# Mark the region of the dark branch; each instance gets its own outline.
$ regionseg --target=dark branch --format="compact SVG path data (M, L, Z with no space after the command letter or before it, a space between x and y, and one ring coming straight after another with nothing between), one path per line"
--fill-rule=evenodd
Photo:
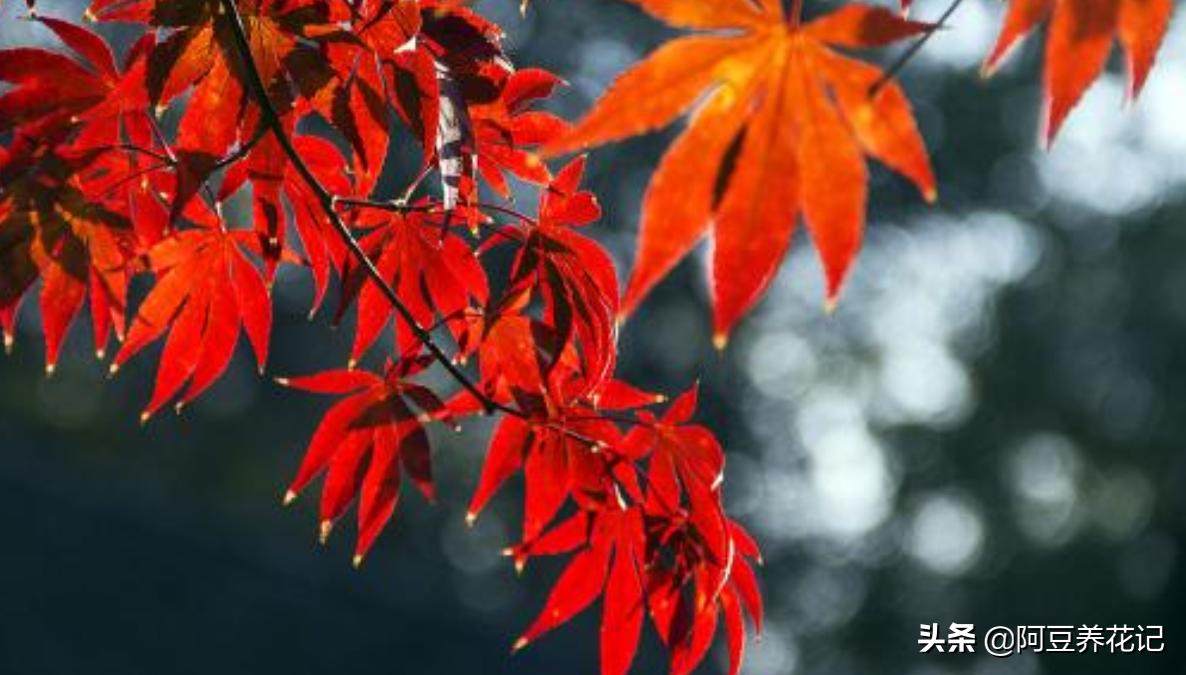
M946 27L946 23L962 3L964 0L953 0L937 21L928 28L925 33L908 48L886 69L882 75L868 90L868 97L873 98L907 65L937 32Z

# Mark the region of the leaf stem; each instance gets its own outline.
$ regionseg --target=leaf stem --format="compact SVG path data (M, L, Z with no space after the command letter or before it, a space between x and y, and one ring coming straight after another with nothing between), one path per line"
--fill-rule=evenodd
M416 205L408 204L403 198L394 200L376 200L347 197L337 197L336 202L341 205L357 208L364 208L401 213L422 212L432 212L440 208L435 205ZM472 207L482 210L493 211L500 214L517 219L530 225L538 225L538 220L512 208L490 203L478 202Z
M964 0L953 0L938 20L927 28L924 34L904 51L899 56L870 87L867 95L870 99L875 97L920 51L933 36L941 29L946 27L946 23L962 3Z
M249 141L221 159L214 166L214 170L219 170L227 167L245 157L263 138L267 134L268 130L265 126L261 125Z
M426 164L421 170L413 182L412 181L398 199L399 203L408 203L419 187L431 172L430 165Z
M168 158L171 166L176 167L181 165L177 158L176 154L170 146L165 135L161 129L155 117L150 112L145 111L145 116L147 120L151 131L157 141L162 147L164 153ZM216 204L217 200L209 184L203 181L201 188L209 200L211 204Z

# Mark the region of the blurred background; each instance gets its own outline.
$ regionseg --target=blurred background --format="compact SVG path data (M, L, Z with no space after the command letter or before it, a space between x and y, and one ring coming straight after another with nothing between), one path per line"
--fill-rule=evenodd
M821 271L801 234L775 286L722 355L712 350L702 256L684 263L623 330L621 372L627 379L672 393L702 380L703 420L721 436L729 452L726 489L730 511L760 537L767 563L761 572L770 617L765 637L749 649L745 672L752 675L1182 673L1184 669L1186 500L1186 129L1186 32L1177 20L1141 100L1125 106L1121 63L1091 90L1050 153L1037 149L1040 40L1028 43L991 82L977 76L1002 14L996 0L969 0L902 74L940 178L941 200L927 209L904 180L875 169L866 245L836 315L823 314ZM477 476L487 431L482 423L437 439L434 456L441 498L431 507L410 490L362 571L350 568L353 527L343 525L324 550L315 544L315 498L307 496L285 511L278 502L328 401L261 382L243 352L225 378L182 417L162 415L141 429L135 421L149 391L156 357L142 355L111 382L90 351L88 329L77 325L54 378L45 379L37 318L27 303L15 352L0 362L0 510L0 673L597 673L597 610L512 657L509 646L539 609L558 570L545 562L517 577L499 551L518 528L516 490L503 494L471 531L462 521ZM555 106L577 116L616 74L674 33L625 3L608 0L534 0L524 19L513 0L486 0L479 9L505 26L516 63L550 68L571 82ZM1012 656L918 654L919 623L977 624L1165 625L1164 654ZM628 271L642 190L675 129L594 152L590 182L608 211L596 233ZM351 327L330 330L327 311L308 323L309 282L295 271L278 283L272 374L303 373L344 363ZM15 19L22 4L8 1L0 12L0 45L50 43L46 30ZM648 633L634 672L663 672L662 650ZM66 1L40 3L42 13L77 19L82 6ZM916 2L916 17L935 19L946 3ZM389 183L413 171L415 158L405 151ZM719 646L701 672L725 672L725 656ZM127 38L120 26L101 26L108 38Z

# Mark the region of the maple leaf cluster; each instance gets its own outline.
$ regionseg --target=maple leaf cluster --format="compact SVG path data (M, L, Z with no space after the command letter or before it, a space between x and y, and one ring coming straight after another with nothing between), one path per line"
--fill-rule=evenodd
M711 432L693 423L695 389L658 414L663 398L615 379L619 285L611 256L581 229L602 217L597 199L582 187L584 157L554 170L536 151L570 131L568 123L538 107L562 82L546 70L514 68L501 47L501 29L460 4L433 0L94 0L84 18L140 26L141 32L122 58L92 29L62 19L30 15L59 40L52 49L21 47L0 51L0 321L9 347L25 296L38 295L50 374L76 316L89 309L96 353L104 359L114 338L112 375L155 343L161 343L154 387L142 412L142 423L170 404L178 411L218 382L244 334L262 375L272 339L272 284L281 265L306 269L314 281L309 313L334 302L333 322L356 316L348 368L276 380L287 387L337 397L315 430L284 500L289 503L320 477L321 539L356 505L355 564L360 564L394 513L406 479L428 500L435 499L430 428L477 414L500 414L469 513L472 520L512 475L522 474L525 487L522 536L506 550L520 569L534 555L571 556L544 610L515 645L520 648L602 597L602 672L625 673L633 660L646 616L670 652L672 673L688 673L703 660L721 623L737 670L748 624L760 628L761 600L753 568L758 546L722 508L723 452ZM402 195L382 199L378 193L396 122L418 140L420 175ZM512 179L539 188L536 215L515 211L509 201ZM456 385L451 392L428 386L421 375L433 367L445 369ZM382 350L382 368L364 366Z
M63 19L29 14L58 40L57 47L0 49L0 329L10 350L22 302L35 293L51 374L72 324L86 310L99 359L115 344L111 373L159 341L159 364L142 422L170 404L179 411L222 377L243 334L263 374L272 338L272 284L281 265L306 269L314 281L310 316L332 297L334 322L356 316L348 368L276 380L287 387L338 397L316 428L284 501L292 501L321 475L321 538L357 503L357 565L393 515L405 477L429 501L435 498L429 428L478 414L499 414L469 511L472 521L511 477L523 475L522 535L505 551L519 569L535 556L570 556L546 605L514 646L523 647L602 598L601 669L607 675L628 671L647 619L670 652L671 673L689 673L702 661L722 623L733 672L739 670L748 627L761 630L762 602L752 564L760 560L756 543L722 508L724 453L710 430L691 422L698 402L695 387L672 402L615 378L618 324L706 235L712 238L710 281L718 346L770 286L801 218L820 255L829 305L837 300L863 238L870 157L912 182L927 202L937 199L937 182L905 92L887 71L852 56L853 51L928 38L939 27L882 7L851 2L805 22L799 0L626 0L689 35L675 39L623 74L574 126L541 107L563 81L543 69L516 69L502 47L500 27L454 0L94 0L83 18L140 28L122 58L93 30ZM1048 19L1045 140L1052 139L1119 41L1128 57L1132 97L1149 74L1172 11L1171 0L1010 0L1000 38L984 64L990 72L1017 42ZM551 157L659 129L686 115L689 123L659 163L644 197L637 262L622 294L610 255L582 229L602 216L597 199L582 187L585 159L549 166ZM401 195L380 194L395 123L406 127L419 147L419 175ZM511 208L512 183L535 186L540 196L535 216ZM446 393L423 383L428 369L442 369L456 386ZM241 224L224 206L232 198L251 205ZM141 301L128 294L135 281L149 287ZM384 350L381 368L359 365Z

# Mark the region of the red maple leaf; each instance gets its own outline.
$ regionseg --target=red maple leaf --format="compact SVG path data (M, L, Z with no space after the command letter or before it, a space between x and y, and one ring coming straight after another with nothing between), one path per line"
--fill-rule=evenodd
M19 303L33 282L42 278L39 302L46 345L46 371L53 372L67 331L89 296L96 351L102 354L112 329L122 336L127 277L125 266L135 249L135 237L130 219L120 212L102 185L112 182L103 168L96 168L96 152L62 153L47 148L38 140L19 134L7 152L0 155L0 184L5 185L0 195L0 322L6 346L10 347Z
M1050 22L1045 49L1045 107L1043 139L1046 144L1052 141L1085 91L1102 73L1115 40L1119 40L1128 57L1129 97L1134 99L1143 87L1170 21L1173 8L1173 0L1010 0L1006 17L999 36L984 65L985 75L991 74L1015 44L1049 18Z
M763 294L783 258L797 220L802 215L823 262L829 303L834 302L861 242L867 188L864 155L871 155L914 182L928 201L935 198L935 182L906 97L894 82L887 81L871 96L882 75L877 68L839 53L839 49L879 47L922 32L927 25L909 21L885 9L852 3L802 25L796 12L786 16L779 1L630 0L657 17L675 26L714 31L673 40L619 78L570 134L551 146L552 151L583 148L662 128L701 101L682 136L671 146L655 173L644 198L638 258L624 297L624 309L629 312L711 228L713 239L711 279L716 344L723 346L730 330Z
M550 96L562 81L554 75L541 69L525 69L517 71L507 78L496 101L471 107L476 147L478 172L498 195L505 199L510 197L510 188L505 174L509 173L522 180L545 186L553 179L547 166L531 148L544 145L556 139L568 130L569 124L550 112L529 109L534 103Z
M246 332L261 370L267 358L271 327L271 302L262 275L244 251L258 251L258 239L249 231L226 231L220 228L200 228L175 232L154 246L147 254L149 268L156 278L156 283L139 307L128 331L126 339L110 367L116 372L127 360L167 333L152 396L141 417L144 422L189 383L177 405L178 409L193 400L220 377L230 362L242 327Z
M472 522L507 479L520 470L525 473L526 492L522 541L530 542L547 526L570 497L585 508L595 508L609 497L607 458L599 450L617 442L621 434L615 426L597 416L589 386L581 374L576 352L571 345L563 346L554 330L546 324L524 316L513 315L500 317L485 334L479 354L483 383L493 399L517 404L523 417L506 417L497 427L490 444L481 478L470 503L467 518ZM461 413L474 411L472 402L464 394L450 406ZM599 405L606 406L615 402L610 396Z
M750 561L760 556L750 535L724 515L719 490L724 455L707 429L688 423L696 404L695 389L675 401L661 419L641 411L637 424L625 438L601 431L597 447L577 442L570 445L602 462L600 470L602 500L577 501L578 511L550 529L525 531L522 543L506 550L520 568L532 556L574 553L540 613L515 644L516 651L572 618L602 596L601 665L602 675L624 675L635 657L644 616L649 613L660 638L671 652L671 672L682 675L694 669L708 652L722 613L734 675L740 668L745 637L745 612L760 632L763 608ZM507 476L542 453L541 443L575 433L574 420L596 419L595 415L576 416L575 409L550 417L553 427L507 419L496 431L476 497L479 501ZM531 488L537 482L549 477L553 484L574 484L573 477L538 475L529 479L525 519L531 517ZM655 403L654 397L627 389L619 402Z
M421 327L434 327L437 316L462 347L462 353L477 344L466 339L481 305L487 301L489 291L486 274L470 246L447 226L446 215L426 213L428 202L421 202L407 213L383 213L378 226L361 237L360 243L383 277L395 291ZM421 346L415 333L402 317L394 312L391 302L355 261L348 261L343 268L343 294L336 321L340 319L352 302L357 298L358 318L351 354L351 363L357 362L374 343L385 326L393 322L398 352L404 354L415 352Z
M239 140L245 140L254 126L244 83L245 67L238 54L230 18L218 0L94 0L86 14L94 20L144 23L170 32L148 55L146 78L150 102L163 107L183 93L193 89L180 121L177 146L188 151L220 158ZM250 0L238 3L254 64L265 84L271 86L279 80L306 90L314 86L325 69L311 66L322 62L316 48L300 40L320 33L328 21L326 6L313 0ZM286 108L292 101L283 87L274 87L269 91Z
M569 163L541 193L537 219L533 222L520 222L520 228L505 236L518 240L519 248L512 266L509 285L494 313L502 313L528 306L535 298L543 301L543 321L554 328L560 345L578 342L582 352L585 381L591 389L599 385L612 373L615 361L617 334L616 324L618 288L614 262L599 244L575 231L601 217L601 209L594 195L579 188L586 162L583 157Z
M315 295L312 303L314 311L319 307L328 286L331 269L341 270L347 252L336 233L328 232L328 221L318 198L291 164L274 137L267 135L255 144L244 160L234 163L225 173L217 197L220 202L227 199L250 182L251 188L254 228L260 237L268 282L274 277L276 266L288 248L286 241L290 226L296 230L314 279ZM346 172L347 166L345 159L336 147L325 139L308 135L293 135L292 144L320 183L335 194L352 194L352 184ZM289 130L294 127L291 115L285 118Z
M144 85L143 57L152 39L138 41L129 52L125 71L121 72L107 43L85 28L52 17L36 17L36 21L50 29L79 59L46 49L19 47L0 50L0 80L10 83L13 87L0 96L0 133L38 121L42 131L55 127L83 129L76 145L80 147L112 146L120 141L120 122L124 122L132 142L149 148L153 143L147 135L146 117L147 95Z
M283 385L316 393L346 396L328 410L314 434L301 465L284 498L287 505L319 474L325 473L320 509L320 538L325 542L333 526L354 500L358 498L358 533L353 564L358 566L393 513L400 494L401 473L406 473L430 502L435 499L428 437L423 426L429 419L442 417L445 406L427 387L408 380L428 364L423 360L409 359L387 367L384 377L360 370L336 370L298 378L282 378L277 381Z
M320 92L312 101L315 108L342 132L354 151L358 188L363 195L368 194L378 179L387 155L393 104L436 82L430 78L418 82L415 75L418 69L431 74L431 62L416 41L422 25L420 2L416 0L364 0L360 2L330 2L331 19L338 23L350 23L349 39L325 40L324 50L334 74L334 83ZM422 99L416 95L414 99L418 104ZM411 86L403 91L400 84Z

